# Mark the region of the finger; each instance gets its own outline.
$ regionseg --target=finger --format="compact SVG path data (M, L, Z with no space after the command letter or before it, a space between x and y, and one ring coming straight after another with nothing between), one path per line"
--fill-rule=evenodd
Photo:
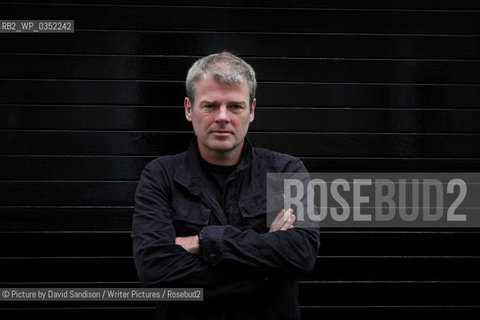
M290 221L293 214L293 210L291 209L287 209L289 210L286 210L283 216L280 220L279 224L278 229L281 230L288 226L289 222Z
M283 208L278 214L272 223L269 231L271 232L279 230L284 226L286 222L285 219L285 215L286 215L289 210L286 212Z
M293 225L296 219L296 216L292 214L291 214L288 221L284 224L280 230L286 230L292 227L293 227Z
M293 214L293 209L290 208L285 211L284 209L281 210L272 223L270 227L269 232L272 232L280 230L287 230L292 225L295 220L295 216Z
M287 230L291 225L292 227L294 219L292 215L287 222L279 229L282 230Z
M286 222L287 224L290 219L293 213L293 210L291 208L289 209L285 212L283 216L283 221L285 225Z

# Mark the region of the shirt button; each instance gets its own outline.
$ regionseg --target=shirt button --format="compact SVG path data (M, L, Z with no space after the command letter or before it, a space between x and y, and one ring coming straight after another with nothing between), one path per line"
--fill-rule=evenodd
M217 257L216 254L210 254L208 257L208 261L211 263L215 263L217 261Z

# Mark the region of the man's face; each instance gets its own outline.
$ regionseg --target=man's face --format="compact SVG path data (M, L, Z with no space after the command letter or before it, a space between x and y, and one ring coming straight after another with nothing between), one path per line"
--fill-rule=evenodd
M254 118L254 110L256 101L254 100L250 109L248 84L245 79L241 84L219 84L210 77L202 78L197 82L194 105L192 106L191 101L185 97L185 111L187 120L192 122L202 156L208 155L208 158L229 155L238 155L243 147L244 139L246 135L250 124Z

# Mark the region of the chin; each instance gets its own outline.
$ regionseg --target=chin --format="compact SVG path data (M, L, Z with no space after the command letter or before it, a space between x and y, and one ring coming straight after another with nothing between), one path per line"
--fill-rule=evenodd
M216 141L218 142L212 143L208 147L212 150L221 152L225 152L233 150L235 147L235 145L233 143L225 141L226 142L220 142Z
M234 149L234 147L230 145L214 145L209 149L219 152L226 152L230 151Z

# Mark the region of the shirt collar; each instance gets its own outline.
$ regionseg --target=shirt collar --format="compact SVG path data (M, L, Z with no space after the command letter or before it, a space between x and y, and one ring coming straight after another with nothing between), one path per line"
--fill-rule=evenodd
M201 156L198 148L198 144L196 136L194 136L186 153L183 161L180 165L175 174L175 180L189 189L194 193L200 193L199 185L197 182L203 180L203 171L201 168ZM246 138L243 146L240 160L235 171L240 171L246 169L254 160L254 156L253 147L247 138Z

